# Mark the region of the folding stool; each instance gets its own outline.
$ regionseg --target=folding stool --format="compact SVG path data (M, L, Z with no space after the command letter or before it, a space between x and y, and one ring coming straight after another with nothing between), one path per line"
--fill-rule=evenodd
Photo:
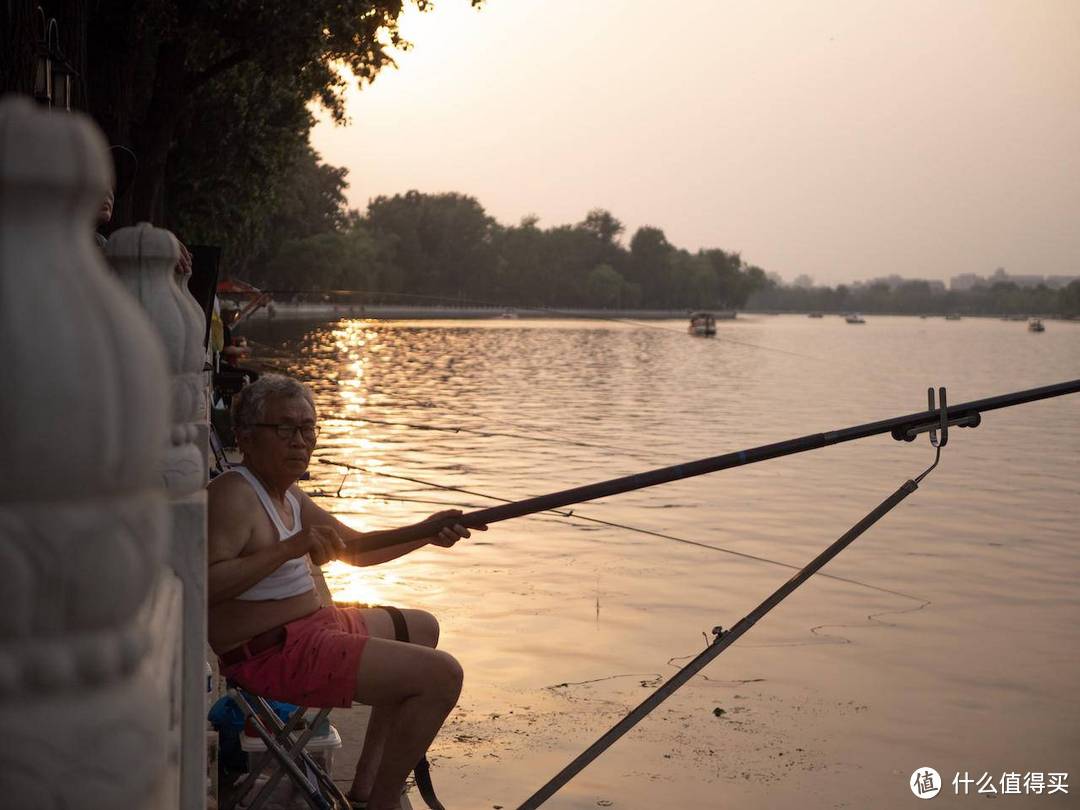
M247 719L266 746L266 751L238 787L237 797L247 797L261 774L266 773L269 778L247 806L247 810L259 810L272 794L282 776L288 776L312 810L350 810L349 800L328 774L312 759L306 748L314 733L326 720L331 709L320 709L314 721L300 731L298 727L307 709L299 706L287 722L283 722L264 698L232 688L228 692L229 696L241 709Z

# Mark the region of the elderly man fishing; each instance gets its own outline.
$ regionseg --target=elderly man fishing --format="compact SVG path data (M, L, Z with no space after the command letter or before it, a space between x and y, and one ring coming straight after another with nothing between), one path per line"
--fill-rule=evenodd
M317 566L337 558L362 567L386 562L429 544L448 548L471 533L455 523L431 537L381 550L363 551L363 539L375 535L354 531L316 504L295 485L307 468L318 433L313 396L306 386L285 376L266 374L242 390L233 400L233 426L245 463L216 478L209 486L209 637L225 674L253 693L306 706L349 706L355 701L374 707L349 797L370 810L398 809L405 779L429 746L459 697L463 670L452 656L435 648L440 630L434 616L419 610L401 610L395 620L405 619L411 644L395 641L394 616L386 610L323 606L308 566L308 557ZM432 517L448 519L461 512L440 512Z

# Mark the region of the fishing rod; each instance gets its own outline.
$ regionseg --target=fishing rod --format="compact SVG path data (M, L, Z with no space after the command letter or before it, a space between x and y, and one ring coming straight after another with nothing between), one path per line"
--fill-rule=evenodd
M1037 388L986 398L948 407L943 396L939 407L931 406L925 411L806 436L591 484L466 513L456 518L429 519L410 526L372 533L346 543L354 551L376 550L433 536L443 528L455 524L471 528L687 478L887 433L897 440L912 442L921 433L950 427L977 427L984 412L1080 392L1080 378ZM944 425L941 420L947 414Z

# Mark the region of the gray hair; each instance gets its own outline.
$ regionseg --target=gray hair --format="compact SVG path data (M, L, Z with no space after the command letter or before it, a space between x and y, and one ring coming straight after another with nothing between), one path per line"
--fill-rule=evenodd
M315 409L313 394L307 385L293 378L279 374L267 373L259 376L257 380L241 389L232 399L231 408L231 418L234 429L253 425L264 418L266 401L272 397L304 398Z

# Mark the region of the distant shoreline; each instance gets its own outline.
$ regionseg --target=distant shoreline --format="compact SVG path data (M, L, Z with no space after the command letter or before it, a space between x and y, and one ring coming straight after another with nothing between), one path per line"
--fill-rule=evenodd
M312 319L331 317L351 317L393 320L414 319L481 319L494 320L579 318L584 319L627 319L650 320L687 319L692 310L625 309L619 310L589 309L532 309L508 307L468 307L340 304L328 303L288 303L273 301L272 308L261 309L248 318L253 321Z
M375 305L320 303L295 303L274 301L271 308L261 309L249 317L248 321L259 322L278 320L316 320L342 317L384 320L496 320L574 319L680 320L689 318L692 310L643 309L555 309L500 307L459 307L437 306ZM807 317L809 312L761 310L731 311L713 310L719 320L738 320L750 316L770 316L789 315ZM962 314L963 318L1011 319L1010 317L992 313ZM867 313L865 317L922 317L911 313ZM1077 320L1061 316L1032 314L1045 320ZM824 312L823 318L845 317L843 312ZM943 318L944 314L926 314L926 318ZM1010 316L1014 320L1024 320L1029 316Z

